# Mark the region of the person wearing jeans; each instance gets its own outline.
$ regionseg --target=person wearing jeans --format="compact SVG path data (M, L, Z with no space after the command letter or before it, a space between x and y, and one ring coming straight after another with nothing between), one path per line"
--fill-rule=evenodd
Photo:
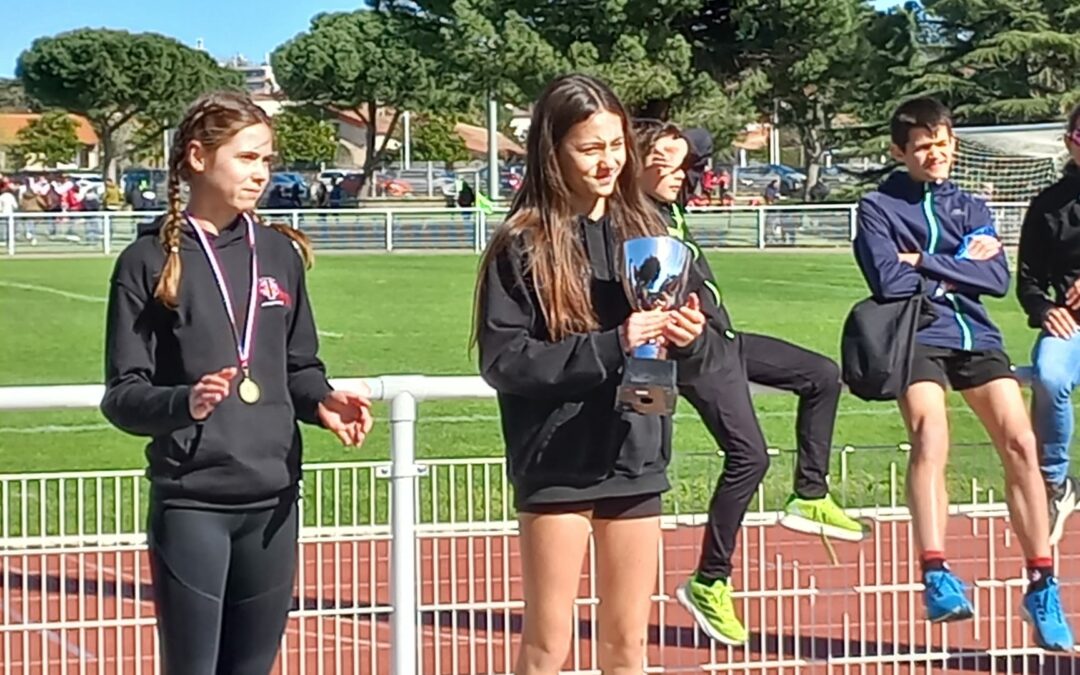
M1031 327L1042 329L1033 349L1032 415L1039 446L1042 473L1047 485L1051 545L1058 543L1064 534L1066 521L1077 505L1078 482L1069 475L1070 449L1074 428L1074 416L1071 394L1080 382L1080 325L1080 185L1080 112L1080 106L1069 115L1065 144L1071 158L1061 179L1041 192L1032 200L1021 229L1017 294Z
M1077 505L1077 483L1069 474L1070 447L1074 429L1074 415L1071 398L1072 392L1080 382L1080 337L1074 332L1068 337L1060 337L1044 330L1037 340L1032 353L1034 368L1032 384L1032 408L1034 425L1040 448L1040 463L1047 486L1051 524L1050 539L1051 545L1058 543L1064 534L1066 520Z

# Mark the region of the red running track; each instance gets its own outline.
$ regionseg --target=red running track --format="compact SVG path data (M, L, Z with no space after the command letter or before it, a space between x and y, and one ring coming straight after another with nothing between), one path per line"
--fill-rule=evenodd
M661 577L649 631L648 665L669 672L734 671L760 673L1026 672L1080 674L1080 656L1051 657L1033 648L1028 630L1019 617L1023 557L1003 518L955 516L950 522L949 553L954 571L975 585L976 619L959 624L932 626L923 621L906 522L875 522L872 536L862 544L834 543L840 564L832 565L823 545L816 539L771 526L744 527L734 577L742 615L753 635L748 646L737 649L714 645L695 630L687 614L674 599L674 589L694 569L701 530L689 526L665 531L661 557ZM0 551L0 673L154 673L155 636L148 564L141 550ZM512 651L521 634L520 571L514 535L460 535L423 538L419 548L421 672L426 673L510 673ZM389 673L390 661L388 540L349 540L303 543L296 604L275 673ZM565 668L588 671L594 666L591 584L585 561L572 653ZM1056 554L1067 609L1080 610L1080 588L1072 579L1080 553L1080 533L1073 531Z

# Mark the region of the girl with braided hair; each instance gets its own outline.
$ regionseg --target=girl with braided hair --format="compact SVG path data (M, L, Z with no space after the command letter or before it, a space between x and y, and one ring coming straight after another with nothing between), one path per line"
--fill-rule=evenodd
M111 281L106 334L106 391L101 408L106 417L122 431L151 438L146 450L151 491L147 530L164 673L170 675L221 673L263 675L271 670L292 602L296 555L301 443L297 420L326 427L348 446L360 446L372 426L370 403L365 394L332 390L317 352L317 336L305 284L305 270L311 261L311 248L303 234L281 226L264 226L253 210L268 181L273 149L271 120L245 93L217 92L198 98L181 121L169 157L168 212L143 229L118 258ZM191 189L186 208L181 202L181 181Z

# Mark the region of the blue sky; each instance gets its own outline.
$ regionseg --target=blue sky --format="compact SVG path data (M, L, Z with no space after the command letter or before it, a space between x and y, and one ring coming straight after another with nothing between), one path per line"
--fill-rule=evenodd
M356 9L364 5L362 0L92 0L39 0L30 2L11 0L0 33L0 78L13 76L17 58L36 38L82 27L98 27L163 33L191 46L201 37L212 56L222 60L240 52L252 61L261 62L265 54L294 35L307 29L312 16L320 12ZM0 6L7 6L9 0L0 0ZM37 3L42 11L31 9Z
M0 32L0 78L13 76L17 57L35 38L87 26L125 29L134 32L151 31L168 35L192 46L201 37L209 53L222 60L240 52L252 61L261 62L265 54L289 38L307 28L311 17L320 12L356 9L364 4L361 0L124 0L37 0L45 11L34 11L30 8L34 3L18 2L23 9L8 13ZM873 0L876 7L888 7L897 4L897 0Z

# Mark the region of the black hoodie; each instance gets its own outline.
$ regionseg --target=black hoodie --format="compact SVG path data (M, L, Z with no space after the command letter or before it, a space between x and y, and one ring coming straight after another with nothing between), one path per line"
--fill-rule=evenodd
M598 330L551 341L532 278L529 274L524 243L519 240L482 270L484 301L478 338L481 376L497 391L510 478L516 489L518 505L584 501L663 492L670 487L665 472L671 456L671 417L617 412L614 406L625 360L617 330L632 311L622 286L618 247L606 217L595 223L582 218L579 225L591 267L591 297L599 323ZM692 380L715 359L722 339L712 327L685 349L670 348L669 357L677 360L679 382ZM701 277L692 273L689 288L701 293Z
M1023 223L1020 236L1017 293L1020 302L1028 317L1029 326L1040 328L1050 308L1064 306L1067 289L1080 277L1080 170L1070 161L1062 178L1041 192L1032 200ZM1074 312L1074 318L1080 318L1080 313Z
M236 394L237 376L230 394L205 421L195 421L189 414L188 399L191 387L204 375L239 363L230 323L210 266L189 224L185 224L180 247L182 271L177 310L170 310L152 297L166 257L157 237L161 218L143 229L117 260L111 281L106 334L106 390L101 410L115 426L131 434L152 437L146 449L154 497L173 504L239 506L265 505L294 490L300 479L301 437L295 420L318 424L317 405L331 389L317 355L318 341L306 289L304 264L290 239L266 226L255 226L259 281L259 299L250 373L261 389L261 398L254 406L241 402ZM251 279L250 251L242 219L210 239L218 255L241 331L246 318Z
M683 138L688 141L689 149L687 160L686 178L680 196L679 203L685 205L688 201L697 191L704 174L708 167L708 163L714 152L714 143L711 135L707 130L699 128L691 128L683 131Z

